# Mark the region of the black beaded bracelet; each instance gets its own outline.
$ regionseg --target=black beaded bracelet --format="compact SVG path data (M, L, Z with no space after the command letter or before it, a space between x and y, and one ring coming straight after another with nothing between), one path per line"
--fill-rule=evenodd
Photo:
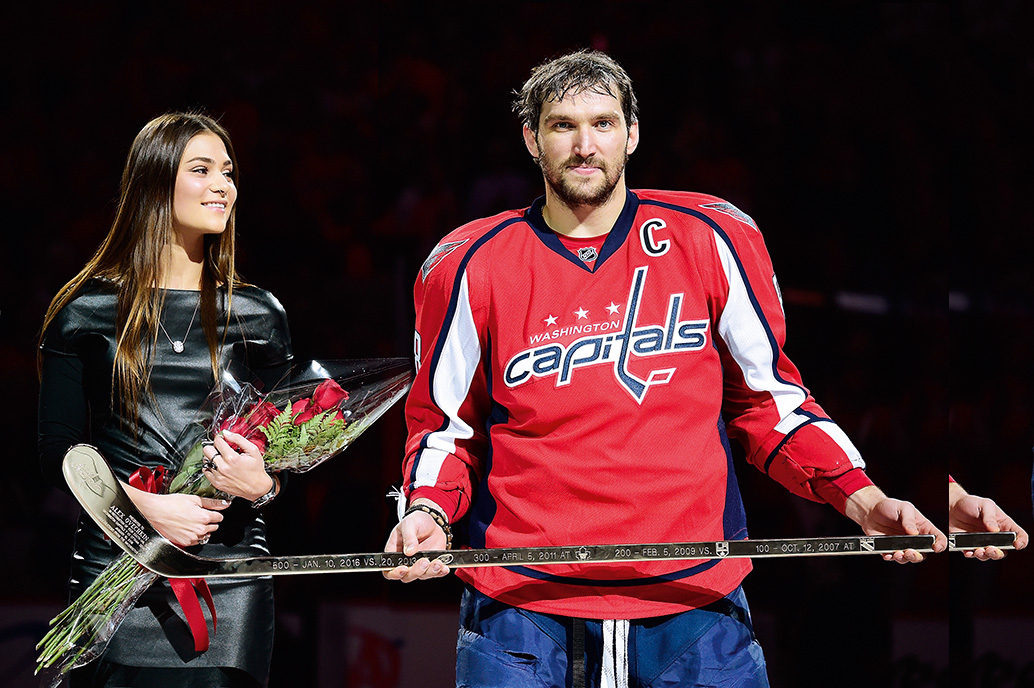
M403 518L417 511L427 513L444 532L447 539L445 549L451 549L453 537L450 525L443 514L439 510L424 504L417 504L409 507L404 513Z

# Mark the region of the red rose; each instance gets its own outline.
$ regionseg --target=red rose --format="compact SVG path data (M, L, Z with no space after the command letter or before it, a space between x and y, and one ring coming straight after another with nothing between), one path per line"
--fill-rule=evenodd
M336 406L341 402L349 398L348 392L343 389L333 379L328 379L319 385L314 392L312 398L315 405L319 407L320 411L325 411Z
M294 417L292 421L294 425L300 425L312 419L319 412L310 402L310 400L305 400L301 411Z
M274 405L268 402L261 402L248 413L240 417L228 419L221 424L219 429L242 435L258 447L260 451L265 451L266 438L259 428L267 426L280 412Z
M268 402L262 402L248 415L248 420L255 428L268 426L272 421L275 418L280 414L280 410L274 405Z
M328 379L319 385L314 392L311 399L303 399L295 402L292 406L293 425L301 425L320 413L333 408L343 401L348 399L348 393L339 386L334 380ZM343 419L343 415L339 410L334 418Z

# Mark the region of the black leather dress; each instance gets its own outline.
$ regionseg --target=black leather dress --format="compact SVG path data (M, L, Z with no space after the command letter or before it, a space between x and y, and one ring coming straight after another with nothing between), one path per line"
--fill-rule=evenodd
M138 425L126 423L110 400L115 338L115 287L109 282L93 279L57 316L44 335L39 425L39 444L43 474L55 485L67 491L59 467L66 448L81 441L96 445L123 482L140 466L171 466L175 439L203 404L213 385L210 357L199 313L190 324L200 294L196 291L167 290L161 321L172 340L183 339L183 353L176 353L169 339L160 330L150 375L153 398L142 393ZM268 677L274 622L271 578L209 580L215 601L218 623L207 652L195 653L190 632L168 583L160 579L143 597L118 630L101 660L131 667L233 667L246 672L263 685ZM270 293L254 287L240 287L233 291L230 326L220 314L219 333L225 359L235 359L268 381L275 381L293 358L284 308ZM223 513L225 518L209 543L196 551L208 557L252 556L267 554L264 523L258 511L239 498ZM122 551L105 538L89 517L81 515L77 529L70 584L73 599Z

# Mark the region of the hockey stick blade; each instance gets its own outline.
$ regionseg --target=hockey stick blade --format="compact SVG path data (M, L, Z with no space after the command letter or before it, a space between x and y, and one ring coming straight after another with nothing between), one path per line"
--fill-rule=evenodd
M948 534L949 544L948 551L966 551L978 548L991 546L1001 549L1015 549L1014 545L1016 533L1012 531L996 532L954 533Z
M198 577L245 577L271 575L383 571L411 565L424 556L439 561L452 568L494 566L532 566L639 561L676 561L724 558L884 554L907 549L932 553L934 536L862 536L615 545L597 545L454 550L423 552L413 556L387 552L290 556L269 556L229 559L214 559L197 556L174 545L158 533L137 510L100 453L92 446L80 444L71 448L64 458L63 473L72 491L85 510L111 539L147 569L169 578Z

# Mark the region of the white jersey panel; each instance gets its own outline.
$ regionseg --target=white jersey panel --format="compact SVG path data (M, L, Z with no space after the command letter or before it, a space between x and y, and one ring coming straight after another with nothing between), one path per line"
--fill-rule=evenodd
M788 434L809 420L809 418L800 414L792 413L781 419L779 423L775 427L776 431L784 435Z
M855 468L865 469L865 463L859 451L854 445L843 430L832 421L819 421L813 424L830 437L845 453Z
M780 381L774 374L774 350L768 338L768 331L751 301L736 259L722 236L715 232L714 238L729 288L728 299L718 324L718 331L740 369L746 384L752 390L771 394L781 418L785 419L797 409L807 398L805 392L798 386Z
M432 385L434 402L447 416L449 423L445 429L428 434L425 448L420 455L414 487L431 486L436 484L441 467L448 456L456 451L455 441L473 437L473 428L459 416L459 409L467 396L473 378L480 364L481 350L470 304L467 276L465 272L462 276L455 312L446 335L440 358L437 362Z

